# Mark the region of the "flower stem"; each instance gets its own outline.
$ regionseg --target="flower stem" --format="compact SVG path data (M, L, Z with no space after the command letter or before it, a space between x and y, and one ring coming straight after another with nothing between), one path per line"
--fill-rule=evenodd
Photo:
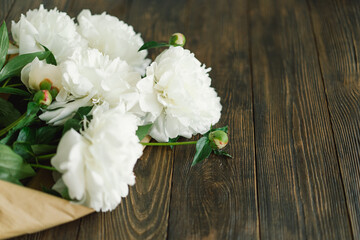
M19 83L20 84L15 84L7 85L7 87L14 87L23 86L23 84Z
M139 142L143 145L148 146L169 146L182 145L186 145L195 144L198 142L196 141L189 141L187 142L176 142L160 143L149 143Z
M25 113L22 115L15 121L6 127L0 130L0 136L4 135L5 134L14 127L22 120L26 117L26 113Z
M5 82L2 87L4 87L2 88L6 87L9 82L11 78L8 78Z
M49 154L36 156L37 159L40 160L46 160L51 158L56 155L56 153L53 153Z
M36 168L40 168L53 171L57 171L54 167L46 166L47 165L35 164L31 164L29 165Z

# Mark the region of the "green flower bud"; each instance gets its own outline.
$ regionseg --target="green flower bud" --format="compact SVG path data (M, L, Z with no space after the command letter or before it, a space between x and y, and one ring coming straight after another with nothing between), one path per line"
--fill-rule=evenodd
M227 145L228 141L228 136L225 132L220 130L218 130L211 132L209 135L210 144L213 149L215 149L215 150L224 148Z
M170 38L169 43L170 45L175 46L184 46L186 42L186 40L185 36L181 33L174 33Z
M52 100L52 97L49 91L47 90L40 90L35 94L33 99L35 103L37 103L43 107L45 107L51 104Z
M56 87L51 87L50 91L49 91L52 97L52 99L55 99L58 93L59 93L59 89Z
M49 90L51 89L53 84L51 80L47 78L44 79L44 80L40 82L40 85L39 83L40 90Z

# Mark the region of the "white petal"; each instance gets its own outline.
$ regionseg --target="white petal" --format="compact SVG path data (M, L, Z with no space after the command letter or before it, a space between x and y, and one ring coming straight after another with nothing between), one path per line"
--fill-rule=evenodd
M86 129L79 134L73 130L69 130L63 137L60 142L56 155L52 160L52 164L63 174L62 178L69 191L70 197L78 200L77 202L89 207L93 208L97 211L106 211L114 209L121 202L121 197L125 197L128 193L128 185L134 184L135 180L133 173L133 169L137 160L142 154L142 147L135 133L137 129L137 119L133 114L126 113L120 108L109 109L107 105L102 105L96 107L93 113L93 118Z
M156 120L150 130L149 135L157 141L160 142L168 142L169 140L169 136L166 135L165 126L165 116L163 112Z
M190 51L179 47L172 47L162 52L147 69L147 76L139 82L138 87L140 94L140 107L146 114L143 121L155 121L151 132L151 136L159 141L165 141L178 135L190 138L193 134L204 133L210 129L210 126L218 122L220 117L221 109L220 99L214 89L210 87L211 80L208 74L210 70L200 63ZM159 112L161 108L162 114L160 115L153 114ZM153 82L149 82L151 78ZM153 84L151 89L151 83Z
M95 48L107 55L112 59L120 58L126 62L142 75L144 74L146 68L150 62L150 60L145 58L147 54L147 50L139 51L138 50L144 43L140 35L135 33L132 26L128 25L114 16L110 16L105 13L98 15L91 15L90 10L84 10L78 15L77 19L79 23L78 30L81 35L88 41L90 47Z
M64 173L62 179L68 187L70 197L76 199L80 199L83 197L85 190L85 182L83 168L84 169L82 152L84 151L84 145L82 136L74 130L70 129L62 138L58 146L57 153L51 160L51 164L61 172ZM72 161L67 161L69 159ZM70 149L70 151L67 150Z
M91 100L90 102L91 97L87 97L82 99L77 99L71 102L55 102L49 106L47 110L39 116L40 119L47 122L49 124L57 125L61 125L63 124L74 115L77 110L81 107L87 106L91 106Z

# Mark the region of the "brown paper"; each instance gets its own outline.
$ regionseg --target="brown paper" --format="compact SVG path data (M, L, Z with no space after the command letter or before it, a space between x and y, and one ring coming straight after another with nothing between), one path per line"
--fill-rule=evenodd
M41 189L42 184L50 188L52 180L51 171L42 170L32 179L28 185L32 188L17 185L0 180L0 239L4 239L21 235L40 231L65 223L72 221L94 212L94 210L80 205L77 205L68 201L33 189ZM151 138L147 135L141 142L149 142Z
M28 233L32 233L56 226L68 222L72 221L91 213L95 210L83 206L74 204L68 201L42 192L0 180L0 238L3 239Z

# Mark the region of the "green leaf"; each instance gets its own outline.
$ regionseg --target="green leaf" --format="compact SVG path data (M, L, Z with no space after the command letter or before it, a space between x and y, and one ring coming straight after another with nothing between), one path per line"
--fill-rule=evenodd
M38 52L26 54L21 55L17 56L8 62L0 72L0 82L10 77L15 76L20 76L21 71L24 66L31 62L37 57L41 60L45 59L49 56L50 52L46 51L42 51L44 52Z
M228 133L228 126L223 126L225 127L215 128L217 129L212 129L211 132L216 131L218 130L223 131L226 133Z
M61 194L54 190L50 188L48 188L44 186L40 187L42 188L42 191L46 193L54 196L62 198L60 197L62 197Z
M80 107L75 114L73 118L74 119L83 120L85 115L86 117L91 111L93 107L94 106L86 106L84 107Z
M62 198L66 199L67 200L71 200L67 186L63 191L60 192Z
M214 153L217 155L222 155L227 157L234 158L232 156L223 150L214 150Z
M34 154L30 144L25 142L19 142L17 141L13 143L13 151L19 155L26 161L30 161L30 160L35 158L35 154Z
M46 50L44 51L49 52L49 55L46 59L46 63L51 64L57 66L57 62L53 54L48 48L43 45L40 45Z
M8 174L12 177L19 180L29 177L33 176L35 175L35 171L33 170L29 164L24 163L22 157L14 152L10 147L6 145L0 144L0 173L6 173Z
M202 137L197 141L196 148L196 152L193 160L192 165L193 166L198 163L209 157L212 151L209 141L207 137Z
M153 41L149 41L151 42L146 42L146 43L142 45L138 51L154 48L163 47L167 47L171 46L167 43L160 43Z
M33 128L25 127L20 130L17 140L17 142L26 142L31 144L35 143L36 135L36 130Z
M35 142L38 144L46 144L50 143L56 139L61 137L61 133L62 127L46 126L39 128L36 131L36 138Z
M168 142L171 143L177 142L180 137L179 135L178 137L174 138L170 138ZM175 147L173 145L169 147L172 149Z
M15 184L20 185L22 186L23 184L17 179L8 173L6 172L0 172L0 179L5 181L10 182Z
M82 125L82 120L87 116L87 120L91 120L91 116L88 116L87 115L91 112L92 108L92 106L87 106L85 107L80 107L75 114L73 118L68 120L65 122L63 131L62 135L64 135L68 130L73 129L77 131L78 131L81 129Z
M39 110L39 106L35 103L33 102L29 102L28 105L27 110L26 117L22 118L13 128L9 130L5 138L3 138L0 142L0 144L9 144L10 142L14 137L13 137L17 131L31 124L37 119L37 115L36 115Z
M9 42L8 34L6 25L4 21L1 27L0 28L0 69L2 68L6 60L7 52L8 52Z
M65 184L62 179L60 179L53 185L52 189L60 194L62 197L63 198L67 200L71 200L69 194L67 186Z
M53 153L56 151L57 147L58 146L43 144L33 144L35 145L31 145L32 150L35 155L42 155L46 154Z
M14 134L15 134L15 131L11 131L11 129L4 138L0 140L0 144L11 144L12 140L13 142L16 137Z
M81 128L80 120L76 119L69 119L65 122L63 131L62 135L64 135L68 130L73 129L77 131L79 131Z
M20 117L21 114L20 113L13 105L13 104L8 101L7 101L2 98L0 98L0 125L1 127L5 127L9 125Z
M28 92L21 89L9 87L0 87L0 93L3 93L16 95L29 97L31 94Z
M149 131L153 124L146 124L148 125L140 126L139 126L136 132L136 134L138 137L140 141L147 135L148 135Z

